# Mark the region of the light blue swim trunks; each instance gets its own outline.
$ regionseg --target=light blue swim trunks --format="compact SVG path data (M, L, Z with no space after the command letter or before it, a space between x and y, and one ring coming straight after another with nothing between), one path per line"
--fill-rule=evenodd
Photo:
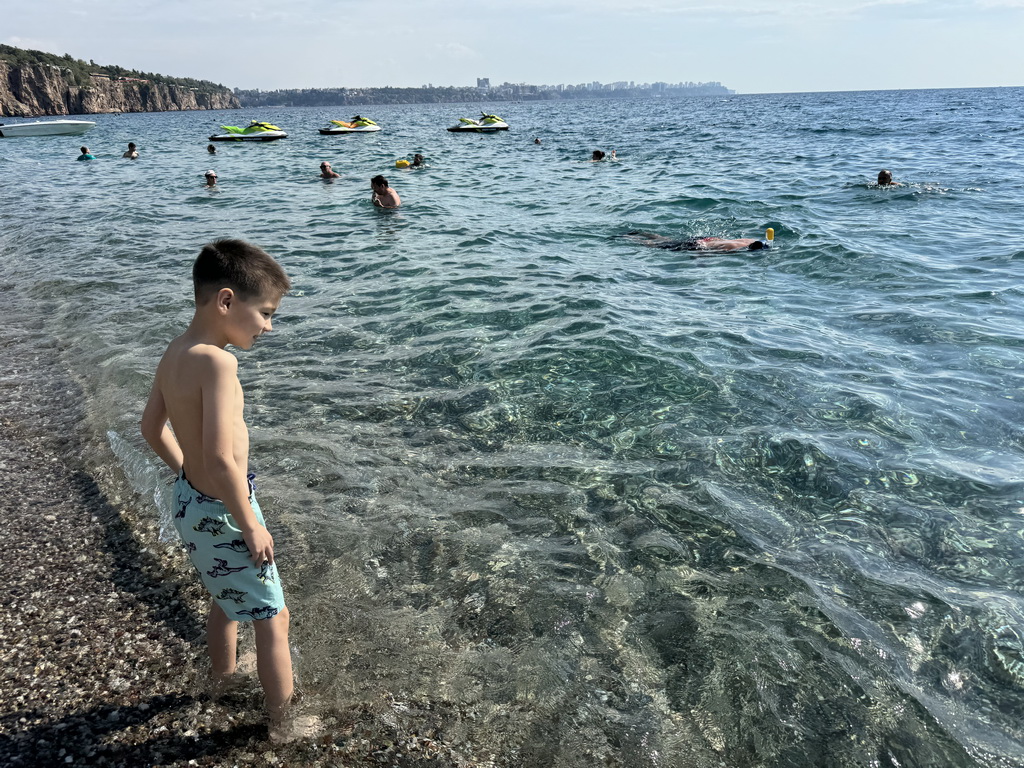
M259 565L254 564L240 530L225 506L220 500L204 495L192 487L182 472L174 485L175 504L174 523L192 563L196 567L207 590L230 619L240 621L268 619L279 613L285 606L283 592L276 566L265 562ZM253 475L249 475L249 500L259 523L265 525L263 516L254 494Z

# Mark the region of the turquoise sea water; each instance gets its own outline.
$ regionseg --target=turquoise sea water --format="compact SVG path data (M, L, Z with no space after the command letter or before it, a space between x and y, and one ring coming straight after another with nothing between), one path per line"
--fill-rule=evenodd
M527 766L1024 766L1024 313L1021 302L1024 273L1024 89L747 96L671 101L514 104L498 109L514 128L502 135L450 135L443 129L479 105L363 108L385 128L372 136L320 137L315 129L351 112L310 109L106 116L84 137L0 140L0 279L7 294L53 337L82 383L101 461L118 463L135 487L160 499L168 490L136 428L159 353L191 317L189 267L203 242L228 235L252 239L280 259L295 281L271 335L240 357L261 498L277 540L304 687L326 709L369 706L387 723L430 710L466 759ZM760 237L767 226L778 233L774 251L703 258L643 247L622 236L635 228L670 236ZM283 142L204 148L219 123L243 123L267 119L291 133ZM405 202L400 212L381 212L369 204L369 177L387 174ZM417 151L428 157L426 170L397 171L392 163ZM905 186L879 190L870 183L884 166ZM587 163L594 148L618 150L617 162ZM316 179L323 158L343 176L330 184ZM139 144L139 161L120 160L128 140ZM203 189L202 173L218 171L218 189ZM99 158L75 163L82 142Z

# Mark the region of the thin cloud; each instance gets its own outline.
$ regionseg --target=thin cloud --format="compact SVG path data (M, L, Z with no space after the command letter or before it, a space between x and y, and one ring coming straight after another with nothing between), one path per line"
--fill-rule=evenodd
M458 60L466 60L479 59L480 55L477 51L463 44L451 42L452 43L439 44L435 46L436 50L442 54L446 58Z
M27 38L15 36L11 36L1 40L4 44L19 48L25 49L36 50L61 55L65 52L56 50L58 45L56 42L37 38Z

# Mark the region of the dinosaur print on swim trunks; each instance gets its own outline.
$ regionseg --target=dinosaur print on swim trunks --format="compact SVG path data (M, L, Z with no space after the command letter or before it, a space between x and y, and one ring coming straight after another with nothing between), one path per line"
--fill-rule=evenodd
M215 578L220 576L224 576L246 570L247 566L229 567L226 560L218 558L215 558L215 565L210 570L206 572L209 576Z
M224 520L220 520L210 517L204 517L197 525L193 526L193 530L199 532L209 532L215 537L224 533L223 529L226 524Z
M268 620L284 611L285 603L278 566L267 563L257 564L252 561L245 539L225 506L219 501L201 494L180 474L175 484L174 504L170 511L174 526L188 552L189 559L200 575L206 589L216 603L231 621ZM250 501L257 523L266 525L256 497L252 494Z
M224 542L214 545L214 548L229 549L234 552L241 553L247 553L249 552L248 548L243 539L235 539L230 542Z
M252 609L238 611L239 614L249 616L253 619L260 620L270 618L278 614L280 609L270 606L264 606Z
M268 562L264 562L259 571L257 578L265 584L269 581L271 583L275 583L275 577L274 579L275 570L274 566Z

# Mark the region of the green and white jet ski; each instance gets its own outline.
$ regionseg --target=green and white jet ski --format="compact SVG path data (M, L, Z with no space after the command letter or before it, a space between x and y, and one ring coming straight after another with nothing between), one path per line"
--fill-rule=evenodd
M356 115L349 121L330 120L331 126L324 128L318 130L321 135L332 135L354 133L367 133L380 131L381 127L372 120Z
M504 120L496 115L485 113L481 113L480 119L460 118L458 125L448 128L449 132L493 133L502 130L508 130L509 126Z
M287 133L272 124L253 120L248 127L242 128L235 126L220 126L226 133L209 136L209 141L271 141L287 137Z

